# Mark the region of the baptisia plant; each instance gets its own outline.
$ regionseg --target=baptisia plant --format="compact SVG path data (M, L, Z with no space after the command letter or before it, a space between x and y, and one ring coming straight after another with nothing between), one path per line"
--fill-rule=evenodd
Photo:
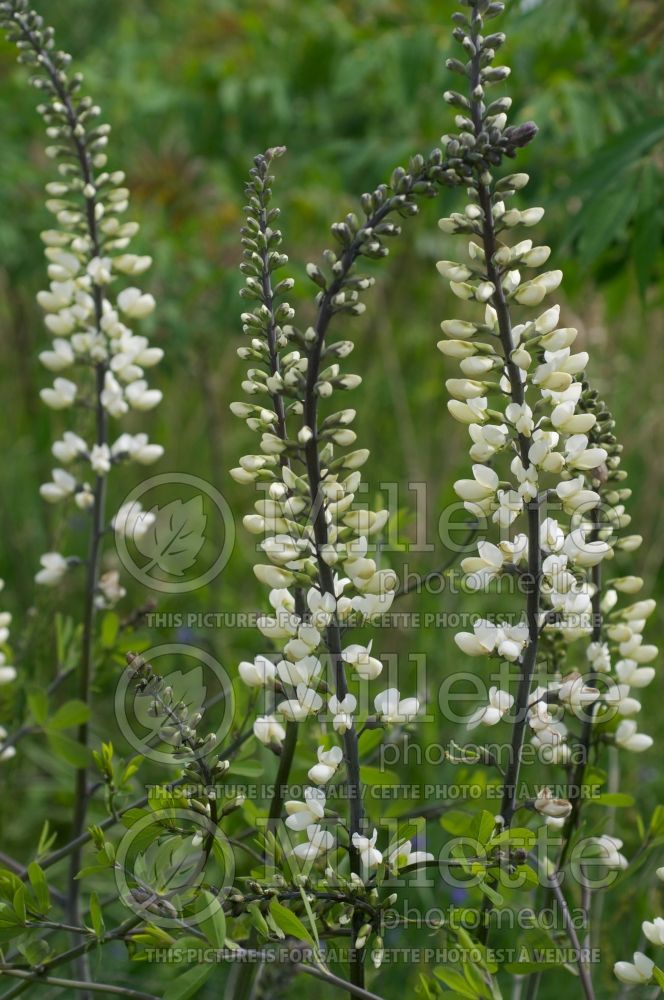
M487 704L473 712L468 727L510 722L512 736L495 833L511 826L516 813L532 809L539 821L561 830L552 865L560 870L568 857L571 841L582 820L583 790L588 761L609 744L636 754L649 749L653 740L638 729L639 692L653 680L657 648L643 641L644 626L655 605L652 600L632 600L643 585L639 577L619 575L613 567L641 544L640 536L621 533L631 522L623 503L629 496L611 414L587 379L588 353L575 349L577 330L561 324L560 308L549 300L562 281L562 271L549 268L550 249L535 242L527 234L544 216L542 207L522 207L528 174L495 175L496 145L507 126L510 98L489 98L489 89L505 80L510 70L493 62L506 36L485 31L485 23L502 9L502 4L467 0L468 14L456 14L454 35L464 49L466 60L449 59L448 67L463 78L465 88L444 95L456 112L457 133L442 139L450 163L462 154L473 161L465 208L440 221L442 232L467 238L463 259L440 261L437 266L454 296L465 303L463 318L443 320L440 352L461 370L447 381L449 414L469 429L471 476L455 483L455 492L483 529L476 553L461 561L469 591L486 591L515 576L524 605L521 611L492 620L481 620L455 637L462 654L487 660L487 679L493 664L507 661L509 690L490 687ZM520 800L521 759L528 739L538 751L539 765L530 780L533 793ZM599 840L599 854L611 868L616 848ZM585 995L593 993L588 970L580 968ZM563 796L553 796L548 783L568 789Z
M79 678L79 700L90 707L93 672L95 609L111 607L126 594L116 570L102 571L104 537L111 526L118 532L146 530L153 515L142 514L137 504L110 514L106 505L107 481L116 466L129 462L147 465L161 457L164 448L149 442L147 434L122 432L119 422L132 411L149 411L161 401L161 391L149 387L144 372L162 360L163 352L135 329L154 310L154 299L135 284L151 263L151 257L131 252L130 245L139 225L123 219L130 203L123 171L108 170L107 147L110 127L100 121L100 108L82 92L82 75L69 73L70 55L55 48L53 31L21 0L0 3L0 21L19 51L19 61L31 68L31 82L43 98L39 108L50 143L46 151L55 166L57 178L47 184L47 208L54 218L54 228L42 232L50 286L37 295L52 342L38 357L54 380L40 391L41 399L52 411L67 411L69 426L51 448L57 464L50 480L40 488L45 502L75 506L89 517L88 550L85 556L50 552L43 555L36 583L55 588L71 570L83 563L86 576ZM85 831L88 792L86 769L78 769L73 838ZM76 923L80 858L78 849L71 856L70 918ZM78 731L79 744L88 745L87 711Z

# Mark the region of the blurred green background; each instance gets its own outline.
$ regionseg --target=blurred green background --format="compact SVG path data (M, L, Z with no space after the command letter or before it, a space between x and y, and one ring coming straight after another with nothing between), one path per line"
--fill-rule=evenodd
M454 122L441 94L451 82L443 60L451 52L449 0L313 0L303 5L287 0L115 0L60 0L44 12L112 125L110 164L127 172L133 215L143 225L136 246L156 259L145 285L159 300L153 337L167 352L154 380L165 393L161 407L136 425L168 449L156 471L190 472L208 480L224 494L239 518L250 506L249 494L226 473L252 445L249 432L227 409L240 396L239 247L244 180L254 154L274 144L288 145L288 156L277 164L276 203L281 205L299 326L312 314L312 289L303 268L329 244L329 228L412 153L431 149ZM662 183L664 179L664 11L658 0L524 0L510 4L504 22L514 120L536 119L541 135L517 160L532 175L527 201L549 209L537 236L553 248L552 262L565 270L562 303L565 324L579 327L579 346L591 352L590 376L614 410L630 476L632 527L646 539L633 567L661 597L664 550L663 302ZM37 392L49 379L36 360L48 340L33 297L46 281L38 233L51 223L43 204L43 184L52 178L36 102L11 46L0 44L0 397L3 417L0 427L0 574L7 582L1 603L15 614L12 639L21 681L0 691L0 722L13 726L23 719L26 684L47 682L53 671L53 615L63 604L63 593L36 594L33 580L39 557L57 538L71 552L85 521L44 506L37 491L51 469L50 443L63 423L40 403ZM435 261L461 252L435 225L439 216L459 207L460 192L447 192L407 223L388 260L378 265L366 315L349 326L357 345L350 367L365 377L357 397L359 442L373 453L365 472L371 484L398 483L398 528L405 543L415 538L413 483L426 483L428 536L437 551L391 553L392 566L426 571L445 559L435 535L439 511L454 499L451 484L466 469L466 430L449 419L443 382L454 367L435 350L440 321L459 309L435 271ZM23 741L17 760L3 767L2 841L6 850L25 861L36 841L44 816L66 840L70 800L69 769L35 737ZM636 948L640 921L654 912L647 870L611 894L598 997L615 995L609 967ZM223 575L206 590L187 597L186 610L252 610L264 598L251 572L252 540L240 530L233 558ZM424 653L431 685L456 667L452 631L418 628L377 636L376 648L400 654L403 692L411 693L410 653ZM639 809L645 818L664 795L664 779L656 751L623 760L625 789L639 788ZM215 653L229 670L261 647L257 632L218 629L187 637ZM110 703L116 664L100 672L95 736L117 740ZM376 991L392 998L414 989L417 969L388 967L371 980ZM643 730L664 739L660 679L644 694ZM409 598L407 608L424 612L459 610L459 596ZM616 820L629 857L639 841L635 809L627 809ZM157 990L165 970L142 968L125 975ZM444 781L456 776L444 766L410 770L419 780ZM570 976L563 970L546 977L540 996L554 997ZM121 498L140 476L132 470L115 476L114 496ZM438 723L423 730L419 740L451 738ZM159 610L181 610L178 598L159 598ZM201 995L217 996L222 970ZM125 603L128 608L146 597L136 586ZM650 641L657 641L662 619L651 620ZM439 895L422 893L424 905L442 905ZM74 617L76 587L66 605ZM410 936L424 944L429 931ZM173 637L163 629L152 642Z

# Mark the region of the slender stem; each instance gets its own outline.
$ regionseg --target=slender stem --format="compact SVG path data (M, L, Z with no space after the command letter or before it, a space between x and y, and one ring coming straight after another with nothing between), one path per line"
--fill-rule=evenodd
M94 993L109 994L131 998L135 1000L160 1000L157 996L153 994L121 986L96 982L94 984L84 981L41 975L36 979L30 971L12 969L5 966L0 966L0 977L5 976L27 980L33 985L55 986L76 991L86 991Z
M94 948L123 938L143 920L139 917L132 916L115 928L107 932L100 938L92 937L88 940L74 946L65 952L51 958L46 965L31 971L24 981L2 996L2 1000L10 1000L23 993L32 985L38 983L43 977L44 972L70 961L75 961L85 955ZM88 989L92 989L92 983L86 982Z
M580 942L556 873L552 879L552 890L561 909L566 929L574 950L578 956L577 963L582 988L586 1000L595 1000L593 988L587 965L582 959L582 950Z
M268 817L270 821L277 821L281 816L284 797L288 787L288 779L292 764L297 741L299 723L292 721L286 724L286 736L283 742L275 783L274 793L270 805Z

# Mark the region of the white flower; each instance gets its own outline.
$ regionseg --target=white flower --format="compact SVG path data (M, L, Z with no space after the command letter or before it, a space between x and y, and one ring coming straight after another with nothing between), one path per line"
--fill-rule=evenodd
M111 416L118 418L127 413L129 408L127 402L125 401L123 389L110 371L106 371L105 376L104 387L100 395L101 404Z
M366 870L381 864L383 859L381 852L375 848L378 832L375 828L370 838L355 832L352 837L352 843L359 854L362 866Z
M257 739L266 746L274 746L279 748L286 735L285 729L273 715L258 716L253 725L253 732Z
M653 744L653 738L645 734L637 733L637 724L634 720L628 719L624 719L619 725L615 734L615 741L617 745L626 750L638 753L648 750Z
M606 461L608 454L604 448L588 448L588 437L584 434L577 434L569 437L565 443L565 461L568 469L588 470L595 469Z
M655 669L651 667L640 667L635 660L629 659L625 659L617 662L615 667L619 681L635 688L643 688L649 685L655 677Z
M533 804L535 809L543 815L556 819L564 819L570 815L572 811L572 803L565 799L556 798L549 787L545 787L539 790Z
M315 656L306 656L295 663L285 660L278 661L276 668L278 677L283 683L295 687L299 684L310 685L311 681L320 675L322 668L322 664Z
M387 724L394 724L407 722L413 718L419 710L419 702L417 698L413 697L401 699L399 690L395 688L390 688L378 694L374 700L374 705L379 718Z
M253 568L254 574L260 582L274 589L279 589L286 588L292 584L295 578L293 574L287 570L268 564L255 564Z
M454 483L454 490L463 501L481 502L494 497L499 484L499 478L496 472L489 467L481 464L473 464L472 469L474 480L459 480Z
M585 706L593 703L599 698L600 694L599 690L593 687L586 685L582 676L577 673L573 673L565 677L558 690L558 696L561 703L570 707L573 711L578 711Z
M111 447L112 456L117 459L122 457L126 457L143 465L151 464L156 461L164 454L163 446L149 443L147 434L142 433L136 435L122 434Z
M52 472L53 482L44 484L40 488L40 494L44 500L50 503L55 503L69 496L73 495L77 486L77 479L64 470L55 468Z
M352 644L341 651L341 657L343 661L353 666L359 677L365 680L372 680L378 677L382 671L383 667L382 662L378 659L371 656L372 640L368 645L364 646L357 644Z
M317 752L318 763L310 768L308 772L309 779L317 785L326 785L334 776L343 758L343 753L340 747L336 746L326 751L323 746L319 746Z
M600 563L610 551L610 546L603 540L586 541L587 530L583 527L577 527L568 534L564 543L563 550L573 564L586 568L594 566Z
M477 543L478 557L467 557L461 561L461 568L467 575L465 584L474 590L479 590L484 588L502 572L504 561L503 553L499 547L483 539Z
M276 676L276 669L274 664L266 657L260 654L255 657L254 662L246 661L239 662L238 671L243 682L250 687L262 687L270 685L274 680Z
M113 606L126 595L126 590L120 585L120 576L118 570L110 570L101 575L98 584L99 595L98 606L104 608Z
M142 379L138 379L127 385L125 389L125 396L127 401L132 408L141 411L146 411L152 409L161 402L163 395L161 391L156 389L149 389L146 380Z
M328 703L329 710L333 715L333 727L337 733L342 734L352 727L353 723L353 714L357 705L357 699L351 694L346 694L344 698L340 700L334 695L329 698Z
M308 842L298 845L293 849L292 853L301 860L306 862L310 862L333 849L335 841L333 835L328 831L323 830L319 825L313 824L307 828Z
M606 834L594 839L594 842L602 848L601 859L603 864L610 868L626 869L628 865L627 859L620 851L623 845L622 840Z
M54 586L58 584L69 568L68 560L60 554L56 552L51 552L43 555L40 559L42 569L36 574L35 579L38 584L49 586Z
M405 840L397 845L388 855L388 862L391 867L397 869L434 860L434 855L426 852L412 850L412 844L410 840Z
M45 367L52 371L60 371L70 366L74 363L75 357L71 344L67 340L56 338L53 342L53 349L48 351L44 351L39 354L39 360Z
M52 388L45 388L40 391L40 397L45 404L52 409L59 410L69 407L74 403L77 393L77 386L72 382L63 378L56 378Z
M629 984L646 984L651 981L655 964L654 962L641 952L635 952L633 956L633 963L622 961L614 963L614 974L620 981Z
M296 698L284 700L278 704L277 709L288 721L300 721L316 713L321 709L323 701L320 695L314 690L308 687L304 684L299 684L296 689Z
M142 318L150 314L155 309L155 301L152 295L148 294L144 294L137 288L133 287L129 287L120 292L117 298L118 308L126 315L131 318Z
M611 664L608 646L606 643L594 642L590 642L586 650L586 657L595 672L602 673L608 673L611 668Z
M519 404L513 402L508 404L505 410L505 415L507 419L515 428L517 432L529 438L534 429L533 413L531 408L527 403Z
M55 458L64 463L68 463L88 453L88 448L86 442L78 435L70 431L65 431L62 440L55 442L52 447L52 452Z
M325 793L322 788L308 786L303 789L304 801L291 800L285 802L284 806L288 817L285 822L286 826L297 831L303 830L312 824L316 824L324 817L326 801Z
M511 694L492 685L489 691L489 700L488 705L481 707L471 714L467 722L467 729L473 729L482 724L492 726L497 724L512 707L514 703L514 699Z
M528 639L528 629L525 623L509 626L503 624L497 625L487 620L479 620L473 624L474 633L461 632L455 635L455 642L464 653L473 656L486 655L494 652L511 662L515 662L521 654L522 650Z
M660 946L664 945L664 919L660 917L656 917L653 922L647 921L643 921L642 926L642 930L647 940L656 945Z
M151 511L144 511L139 501L130 501L120 507L112 521L112 527L116 533L135 540L142 538L156 521L156 514Z
M104 475L110 471L111 465L111 452L107 444L100 445L94 444L90 452L90 463L93 470L97 475Z

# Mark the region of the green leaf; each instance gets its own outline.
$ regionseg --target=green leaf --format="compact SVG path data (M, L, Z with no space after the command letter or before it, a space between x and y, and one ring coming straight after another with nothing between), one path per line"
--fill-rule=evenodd
M48 731L47 735L47 739L53 753L58 757L77 768L83 768L89 766L92 760L92 756L89 750L70 737L57 733Z
M100 641L103 649L108 650L113 649L117 638L120 622L119 616L115 612L110 612L104 615L101 626L100 635Z
M664 805L657 805L654 810L650 821L648 833L650 837L656 837L664 834Z
M637 188L632 184L623 182L610 191L587 201L577 218L576 223L581 232L578 249L581 262L586 265L590 264L619 236L634 212L638 196Z
M443 966L439 966L434 969L434 976L452 989L462 997L476 999L479 995L466 980L463 975L454 969Z
M450 810L444 813L440 820L440 824L444 830L455 836L462 836L468 834L472 824L472 819L470 815L460 810Z
M41 689L37 689L30 692L27 697L28 705L31 715L38 726L43 726L46 720L48 713L48 697L45 690Z
M280 929L286 934L308 943L315 948L315 943L310 933L300 919L275 898L273 898L269 907L271 915Z
M30 883L34 891L40 913L46 913L50 907L50 895L45 875L43 871L37 862L33 861L27 866L27 871Z
M625 793L604 793L593 799L589 800L589 804L612 808L627 808L632 806L636 803L634 797Z
M21 923L26 923L26 906L25 895L26 893L25 886L21 885L15 892L13 898L13 902L14 910Z
M502 832L491 839L487 845L489 849L507 843L527 850L536 842L537 836L535 832L527 828L511 828Z
M46 727L49 731L56 731L69 728L80 725L88 721L90 714L90 708L82 701L74 699L60 706L54 714L47 720Z
M98 897L96 893L91 893L89 906L90 910L90 918L93 929L97 938L102 938L104 933L105 927L101 906Z
M302 886L300 888L300 894L307 914L313 937L314 937L317 951L320 951L320 943L314 914L311 907L307 894Z
M634 224L634 235L632 247L632 253L639 290L642 297L646 294L653 272L662 239L662 221L661 217L659 173L648 163L641 173L638 209Z
M178 977L168 986L163 995L163 1000L189 1000L197 995L200 989L211 974L215 966L211 962L194 966Z
M198 925L212 946L219 949L224 947L226 936L226 921L222 906L217 897L208 891L202 891L197 896L194 908L196 913L200 913L204 910L209 911L203 919L198 919Z
M664 973L659 967L655 966L653 969L653 976L658 985L662 988L664 988Z
M257 902L254 901L247 906L247 912L253 926L258 932L261 935L267 939L270 937L270 930L266 920L261 912Z

